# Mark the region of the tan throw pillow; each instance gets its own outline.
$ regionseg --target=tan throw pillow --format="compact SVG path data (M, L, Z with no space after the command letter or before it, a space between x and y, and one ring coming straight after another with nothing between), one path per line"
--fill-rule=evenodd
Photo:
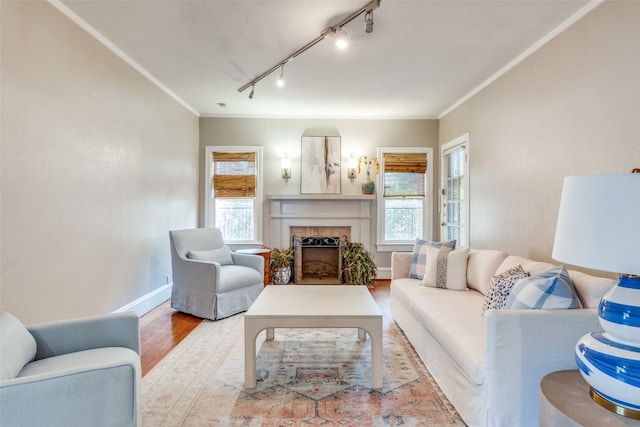
M427 247L427 258L425 272L421 285L456 290L467 290L467 285L466 272L469 253L469 248L463 248L451 251L449 248L439 248Z

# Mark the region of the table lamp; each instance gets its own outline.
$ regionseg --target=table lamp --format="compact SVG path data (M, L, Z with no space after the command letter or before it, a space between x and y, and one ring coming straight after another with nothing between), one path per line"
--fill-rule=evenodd
M603 296L598 309L599 323L605 332L597 331L586 334L578 342L575 348L576 363L583 377L590 387L591 398L602 406L621 415L640 420L640 173L627 173L565 177L563 186L552 257L558 261L587 268L620 274L618 283Z

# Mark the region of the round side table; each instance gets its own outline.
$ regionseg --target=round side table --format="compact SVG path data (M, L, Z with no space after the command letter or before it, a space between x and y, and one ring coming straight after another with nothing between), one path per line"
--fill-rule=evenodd
M270 257L271 249L257 248L251 248L247 249L239 249L234 252L245 254L258 255L264 257L264 285L267 286L271 282L270 275Z
M640 421L619 415L604 408L592 400L589 394L589 386L584 380L578 370L568 370L555 372L547 375L541 380L540 389L540 403L539 426L544 427L577 426L591 426L595 427L608 426L640 426Z

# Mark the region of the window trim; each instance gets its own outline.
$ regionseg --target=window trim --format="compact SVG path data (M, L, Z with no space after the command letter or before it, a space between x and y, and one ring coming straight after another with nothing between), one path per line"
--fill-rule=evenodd
M384 241L385 231L384 227L385 221L385 217L384 200L382 188L383 183L384 153L417 153L426 154L427 158L427 165L425 189L426 194L423 198L423 239L432 240L433 236L433 209L434 205L433 182L433 166L434 160L432 147L377 147L377 156L380 162L380 172L377 176L376 183L378 190L376 194L376 247L378 252L409 251L413 249L414 241L408 242Z
M215 227L215 210L212 203L213 195L212 177L213 179L212 155L216 152L255 152L256 156L256 192L254 204L254 225L255 233L254 240L236 240L224 241L231 246L237 245L262 247L263 243L262 226L263 172L263 146L205 146L204 197L203 195L205 217L204 226L208 228Z

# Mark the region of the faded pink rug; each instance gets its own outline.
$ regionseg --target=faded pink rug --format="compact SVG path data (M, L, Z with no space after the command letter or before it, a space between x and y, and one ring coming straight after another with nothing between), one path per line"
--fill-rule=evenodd
M380 304L385 316L383 390L370 389L370 341L359 341L356 329L276 329L275 341L266 342L262 332L258 339L257 371L258 381L255 390L244 389L243 314L218 321L204 321L166 357L143 378L142 397L143 425L148 426L366 426L465 426L424 367L411 346L390 316L388 307Z

